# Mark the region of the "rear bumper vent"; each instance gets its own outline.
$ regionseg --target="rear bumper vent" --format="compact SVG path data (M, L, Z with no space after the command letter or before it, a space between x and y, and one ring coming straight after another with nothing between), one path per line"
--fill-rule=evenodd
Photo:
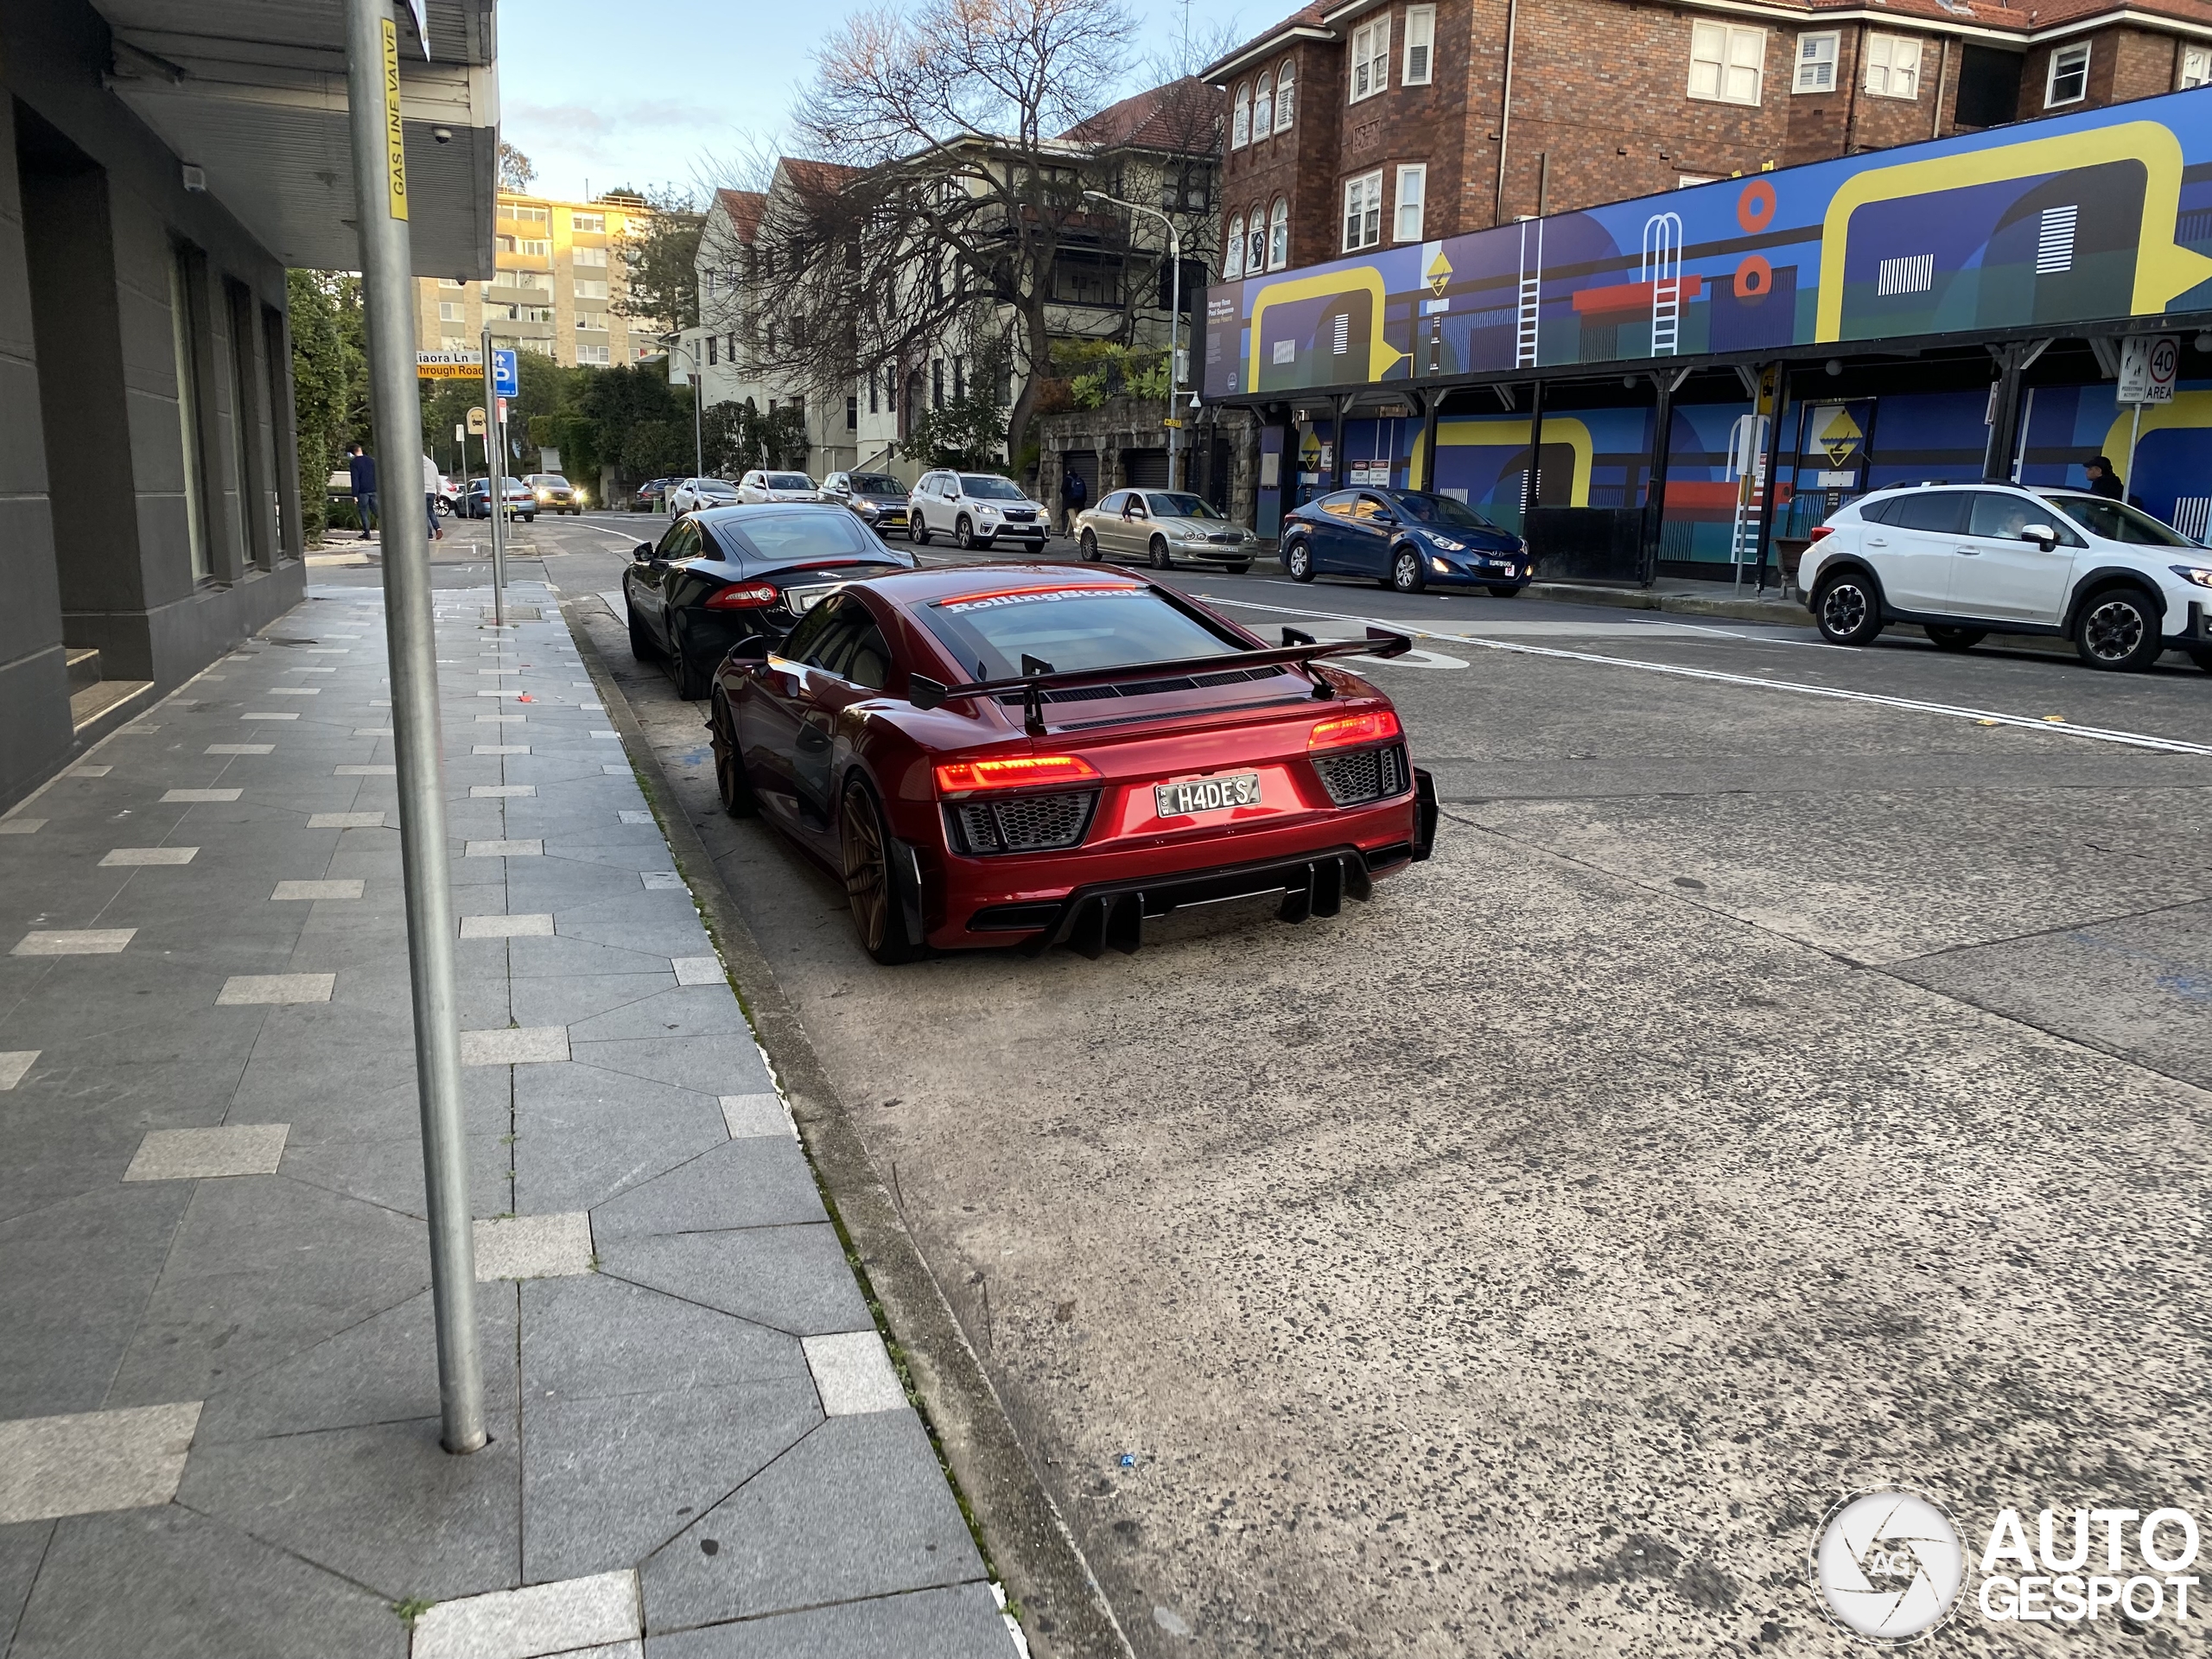
M973 855L1066 849L1080 843L1086 831L1097 798L1096 791L1035 795L949 804L944 808L951 842L956 851Z
M1405 750L1400 744L1313 757L1313 765L1335 805L1341 807L1357 805L1402 794L1409 787L1410 775Z

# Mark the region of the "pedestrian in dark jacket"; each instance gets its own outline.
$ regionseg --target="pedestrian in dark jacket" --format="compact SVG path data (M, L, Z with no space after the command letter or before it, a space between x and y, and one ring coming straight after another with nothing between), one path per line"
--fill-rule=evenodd
M349 466L350 486L360 520L360 529L358 539L369 539L373 531L378 511L378 489L377 464L374 458L365 453L362 445L357 442L351 446Z
M1065 536L1071 533L1073 517L1083 510L1087 498L1087 486L1083 478L1071 466L1065 471L1061 492L1061 534Z
M2123 499L2123 482L2117 475L2111 460L2101 454L2086 464L2085 472L2089 491L2097 496L2117 500Z

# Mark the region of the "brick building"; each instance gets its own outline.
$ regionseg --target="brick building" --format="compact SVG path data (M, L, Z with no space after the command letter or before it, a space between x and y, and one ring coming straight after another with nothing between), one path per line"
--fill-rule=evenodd
M1986 0L1878 0L1828 4L1745 0L1656 3L1634 0L1317 0L1206 70L1230 102L1223 175L1221 277L1306 265L1378 246L1437 239L1529 216L1568 211L1705 181L2212 83L2212 6L2201 0L2050 0L2016 10Z

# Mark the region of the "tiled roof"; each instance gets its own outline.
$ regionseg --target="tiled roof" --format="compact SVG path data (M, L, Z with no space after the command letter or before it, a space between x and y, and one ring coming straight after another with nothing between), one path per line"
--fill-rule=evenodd
M723 188L715 191L717 204L731 224L734 233L741 241L751 242L766 207L766 197L762 192Z
M804 194L823 195L837 194L849 181L861 175L863 168L807 158L782 157L779 162L779 170L788 177L794 188Z
M1124 146L1192 153L1211 152L1217 143L1216 130L1223 95L1197 77L1185 77L1124 99L1067 130L1060 138L1075 143L1111 147Z

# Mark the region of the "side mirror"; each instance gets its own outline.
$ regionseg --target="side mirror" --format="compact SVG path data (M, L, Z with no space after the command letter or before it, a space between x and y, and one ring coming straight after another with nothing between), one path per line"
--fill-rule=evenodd
M2053 527L2044 524L2033 524L2022 527L2018 538L2037 543L2042 550L2047 552L2052 550L2059 540Z
M653 543L642 542L633 550L633 561L648 561L654 557L656 550Z
M1392 528L1396 526L1398 522L1395 516L1388 513L1378 513L1373 521L1381 527Z

